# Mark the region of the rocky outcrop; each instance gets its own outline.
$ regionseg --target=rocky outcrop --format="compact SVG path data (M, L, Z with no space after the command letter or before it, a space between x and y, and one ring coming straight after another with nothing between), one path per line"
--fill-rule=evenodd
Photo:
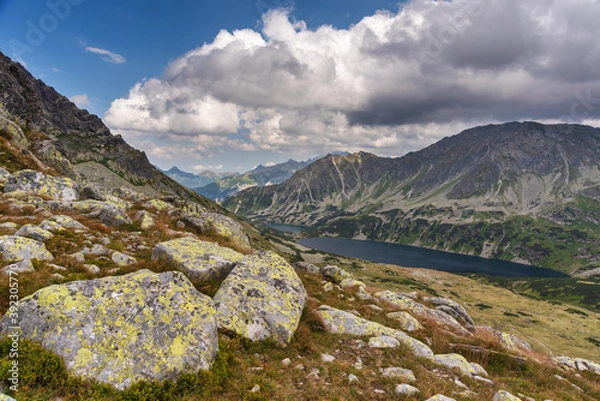
M43 243L32 239L18 236L0 236L0 256L5 263L12 263L21 261L27 259L35 259L47 261L50 261L54 259L53 255L48 251Z
M388 336L394 338L404 345L413 353L417 356L433 359L434 354L428 346L421 342L401 332L382 325L378 323L367 320L348 312L343 311L324 305L319 308L318 313L323 322L325 329L329 332L339 334L348 334L356 336Z
M50 203L48 207L52 210L66 210L78 212L83 216L97 219L106 225L116 227L133 223L126 213L126 209L112 203L93 200L86 200L82 201L72 202Z
M215 306L217 310L217 320L219 328L229 330L253 341L258 341L271 337L283 345L289 343L297 329L306 299L306 292L302 283L293 268L281 257L271 252L260 251L246 257L237 263L214 297Z
M252 249L249 236L241 224L229 217L215 213L204 213L200 215L188 215L181 220L188 226L192 228L201 234L208 235L215 235L229 241L233 247L243 252L248 252Z
M55 177L49 176L41 172L33 170L22 170L11 175L6 182L4 186L4 192L9 193L17 191L21 191L35 194L57 200L66 201L73 201L79 198L77 185L72 179L61 177Z
M152 259L166 263L181 271L193 280L199 280L203 281L213 279L224 279L231 271L236 263L242 259L244 255L229 248L222 247L215 243L195 239L186 237L168 241L157 244L153 250Z
M565 356L559 356L554 359L559 365L565 368L573 370L584 371L590 371L596 374L600 375L600 364L596 363L592 361L581 358L572 358Z
M434 321L437 324L461 335L470 335L470 332L463 327L455 318L440 310L429 308L410 298L401 294L397 294L390 291L384 291L374 294L377 298L388 303L399 310L403 310L409 312L418 319L426 319Z
M125 276L75 282L47 287L22 300L20 307L20 326L24 337L37 341L63 358L68 369L78 376L113 385L118 389L123 389L140 380L160 380L177 378L181 373L209 369L217 353L217 331L214 308L211 299L199 293L184 275L178 272L155 274L145 269ZM0 332L6 333L11 325L9 317L5 316L0 322Z

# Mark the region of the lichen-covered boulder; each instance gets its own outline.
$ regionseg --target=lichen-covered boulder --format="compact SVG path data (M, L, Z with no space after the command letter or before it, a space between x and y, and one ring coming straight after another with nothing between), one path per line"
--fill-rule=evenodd
M352 278L352 275L339 267L334 265L327 265L320 270L325 278L329 279L335 283L340 283L344 280Z
M230 330L253 341L258 341L268 338L273 338L281 344L289 343L298 326L307 296L305 288L294 269L283 258L272 252L260 251L246 257L237 263L214 297L215 306L217 310L217 320L219 328Z
M68 201L78 200L79 196L77 185L74 181L68 178L49 176L43 173L33 170L22 170L12 174L5 183L3 192L8 193L18 191L23 191L37 194L43 196L47 196L55 200Z
M155 224L156 224L155 219L156 216L149 212L145 210L140 210L136 215L137 218L140 222L140 227L142 230L147 231L153 228L154 228Z
M0 401L16 401L15 399L4 394L0 394Z
M409 397L414 396L420 393L419 389L413 386L406 384L398 384L395 389L395 394Z
M33 239L42 242L47 242L55 236L52 233L37 226L32 224L28 224L21 227L15 234L16 235Z
M12 263L27 259L35 259L47 261L50 261L54 259L53 255L48 251L43 243L32 239L14 235L0 236L0 257L4 263Z
M411 332L425 329L420 322L407 312L400 311L398 312L391 312L386 314L387 317L396 320L404 331Z
M35 271L33 264L30 259L25 259L18 262L9 265L4 267L5 268L0 269L0 272L5 275L17 274L24 273L30 273Z
M181 220L188 226L192 228L201 234L208 235L215 235L229 241L234 247L243 252L248 252L252 250L249 236L241 224L229 217L216 213L204 213L200 215L188 215Z
M416 378L412 370L399 367L390 367L388 368L384 368L380 369L382 376L386 378L391 378L406 382L415 382Z
M310 274L319 274L321 269L317 266L311 263L303 262L297 262L293 264L293 266L297 271L301 271Z
M474 375L480 375L487 376L487 372L480 365L468 362L462 355L456 354L439 354L434 356L434 363L446 367L450 369L455 369L459 371L464 376L471 377Z
M517 397L506 391L502 390L500 390L494 395L493 400L494 401L522 401Z
M66 209L78 212L87 217L95 218L99 220L104 224L108 226L117 227L127 224L133 223L127 214L125 209L118 206L113 203L93 200L85 200L83 201L73 202L51 203L49 205L52 210Z
M486 332L497 338L497 339L501 344L504 347L509 351L519 353L527 353L532 351L531 345L526 341L512 334L503 332L495 329L489 326L477 326L475 330Z
M209 369L217 353L218 343L215 310L211 299L199 293L181 272L169 272L158 274L145 270L122 276L75 282L47 287L22 300L20 310L22 336L39 342L46 348L54 351L64 359L66 365L75 375L110 384L121 390L140 380L156 380L173 379L182 373ZM6 315L0 322L0 332L6 333L12 324Z
M431 303L438 305L437 309L442 311L462 322L465 328L472 332L475 332L475 324L473 320L464 307L456 302L450 299L439 297L427 297L422 299L423 301Z
M0 168L0 184L4 184L8 179L10 175L10 172L9 172L5 169L1 167Z
M137 260L133 257L123 253L122 252L114 251L111 255L112 260L117 266L121 267L125 267L137 263Z
M230 273L236 263L242 259L244 255L229 248L222 247L215 243L185 237L160 243L155 246L152 256L152 260L162 261L181 271L190 278L196 280L223 279Z
M54 215L46 219L38 226L43 229L53 233L62 232L68 230L73 230L76 232L81 232L89 230L87 227L76 220L68 216L62 215Z
M417 356L433 359L434 354L428 346L418 340L411 337L402 332L362 318L354 315L352 313L339 310L322 304L318 312L324 324L326 331L337 334L347 334L357 336L386 336L393 337L406 346Z
M408 311L418 319L428 319L432 320L437 324L460 335L468 336L472 334L466 329L453 317L439 310L429 308L410 298L401 294L397 294L390 291L383 291L375 294L375 296L381 300L386 302L400 310Z
M156 210L158 212L165 210L168 211L175 209L175 208L176 207L169 203L159 199L151 199L144 203L143 206L144 208L149 209L151 208Z

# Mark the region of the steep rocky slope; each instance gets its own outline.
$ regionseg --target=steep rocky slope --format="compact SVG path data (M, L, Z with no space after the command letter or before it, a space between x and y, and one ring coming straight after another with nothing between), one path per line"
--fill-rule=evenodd
M406 243L480 255L525 261L571 272L577 269L588 271L599 267L596 250L600 248L600 237L597 228L600 206L600 129L577 125L546 125L524 122L474 128L443 140L423 150L398 158L381 158L371 154L359 153L344 157L329 156L312 164L281 185L247 190L224 202L225 206L236 213L250 218L282 223L314 226L317 233Z
M34 159L38 159L59 173L80 181L89 181L106 190L122 186L128 187L151 196L176 196L204 203L203 199L190 190L186 189L167 177L150 164L145 154L131 147L119 136L114 136L98 117L78 108L74 104L41 81L36 79L22 66L0 53L0 136L10 140L24 152L29 152ZM8 153L2 157L9 157Z

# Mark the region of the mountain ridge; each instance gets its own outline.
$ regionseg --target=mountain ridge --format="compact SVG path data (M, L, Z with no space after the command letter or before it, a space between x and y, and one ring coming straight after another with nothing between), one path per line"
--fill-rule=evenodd
M571 256L584 260L577 266L586 269L600 267L592 254L599 244L597 230L585 226L597 221L596 206L600 200L600 128L566 124L548 125L532 122L514 122L473 128L444 139L422 150L397 158L381 158L363 151L346 157L328 156L299 171L286 182L277 186L247 190L223 202L225 207L248 218L315 227L312 234L331 235L405 243L490 257L496 257L549 267L548 260L553 252L543 244L541 234L528 246L520 245L518 235L527 225L544 225L543 229L558 230L564 236L574 223L586 237L585 256L573 248Z

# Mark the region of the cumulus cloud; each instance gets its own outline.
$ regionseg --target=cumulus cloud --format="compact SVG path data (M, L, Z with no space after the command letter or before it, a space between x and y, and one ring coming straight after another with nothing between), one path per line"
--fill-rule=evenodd
M91 103L87 95L88 94L76 94L69 98L70 101L74 103L80 108L84 108L91 105Z
M191 152L205 156L225 148L287 152L310 151L321 152L335 149L366 150L385 155L400 154L423 147L445 136L477 124L529 119L544 121L597 122L600 115L600 24L600 3L594 0L456 0L450 1L414 0L405 4L397 13L379 12L346 29L323 26L310 30L303 21L296 21L288 10L273 10L264 15L261 30L221 31L212 42L190 51L168 65L162 76L136 84L125 98L115 100L104 117L108 125L139 146L141 137L150 144L168 140L181 145Z
M108 50L94 47L86 46L85 51L101 55L101 59L104 61L115 64L122 64L126 62L126 58L118 54L112 52Z

